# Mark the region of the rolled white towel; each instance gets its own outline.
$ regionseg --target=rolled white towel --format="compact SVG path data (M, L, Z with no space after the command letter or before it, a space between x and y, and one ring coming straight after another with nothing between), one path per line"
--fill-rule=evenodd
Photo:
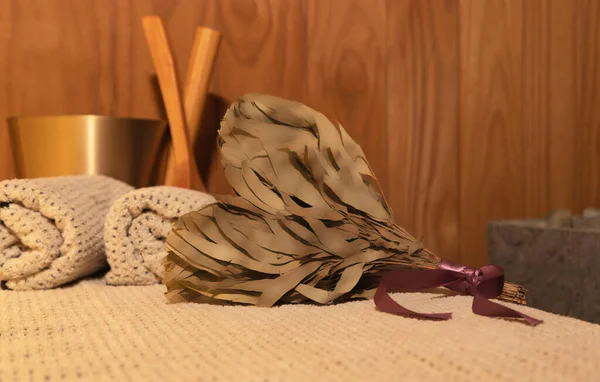
M105 176L81 176L7 180L0 182L0 278L8 289L19 290L48 289L68 283L106 268L107 264L104 252L103 227L105 216L116 199L134 188L122 182Z
M158 186L139 189L129 192L118 199L110 209L105 222L105 242L107 259L111 268L106 277L107 285L148 285L162 282L163 270L162 259L166 256L165 241L173 223L181 216L189 212L198 210L216 201L211 195L197 191L167 186Z

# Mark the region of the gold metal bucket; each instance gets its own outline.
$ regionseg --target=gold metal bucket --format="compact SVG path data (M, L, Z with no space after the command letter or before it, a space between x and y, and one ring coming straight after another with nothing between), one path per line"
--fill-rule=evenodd
M138 188L161 183L162 164L161 151L166 125L166 121L130 118L123 118L95 115L65 115L59 116L13 117L7 119L17 178L30 178L72 175L105 175L118 179Z

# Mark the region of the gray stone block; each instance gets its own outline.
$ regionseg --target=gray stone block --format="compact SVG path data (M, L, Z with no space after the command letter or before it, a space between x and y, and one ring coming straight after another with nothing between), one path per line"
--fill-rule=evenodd
M506 280L523 285L529 292L527 296L528 305L543 310L600 324L600 228L595 224L573 224L568 227L551 226L546 220L492 221L488 226L488 238L490 263L504 267Z

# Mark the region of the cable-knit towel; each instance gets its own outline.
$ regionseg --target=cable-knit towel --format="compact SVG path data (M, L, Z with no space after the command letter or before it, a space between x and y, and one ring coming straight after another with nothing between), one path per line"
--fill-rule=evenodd
M163 269L162 260L166 255L165 246L165 239L169 232L174 221L182 215L192 211L198 210L215 201L213 197L205 193L187 189L165 186L138 189L128 193L117 200L108 213L105 223L105 242L107 258L111 269L105 278L109 285L150 285L162 282Z
M0 182L0 278L9 289L20 290L45 289L59 286L96 272L106 267L106 259L104 255L103 230L104 218L113 202L119 197L132 189L129 185L106 176L66 176L64 177L10 180Z

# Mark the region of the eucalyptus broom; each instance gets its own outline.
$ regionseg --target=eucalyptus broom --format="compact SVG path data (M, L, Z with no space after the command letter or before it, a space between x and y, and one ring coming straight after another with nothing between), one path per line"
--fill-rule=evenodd
M414 237L396 224L376 178L360 146L352 140L342 126L333 123L322 114L300 103L261 94L246 94L233 103L224 116L219 131L219 143L225 174L237 197L217 196L218 202L203 209L183 216L175 223L167 241L168 255L165 260L167 296L172 300L179 300L250 304L268 307L280 302L295 303L311 302L326 304L357 298L372 298L384 273L396 269L437 269L441 259L428 250ZM517 285L505 283L500 299L524 304L525 289Z

